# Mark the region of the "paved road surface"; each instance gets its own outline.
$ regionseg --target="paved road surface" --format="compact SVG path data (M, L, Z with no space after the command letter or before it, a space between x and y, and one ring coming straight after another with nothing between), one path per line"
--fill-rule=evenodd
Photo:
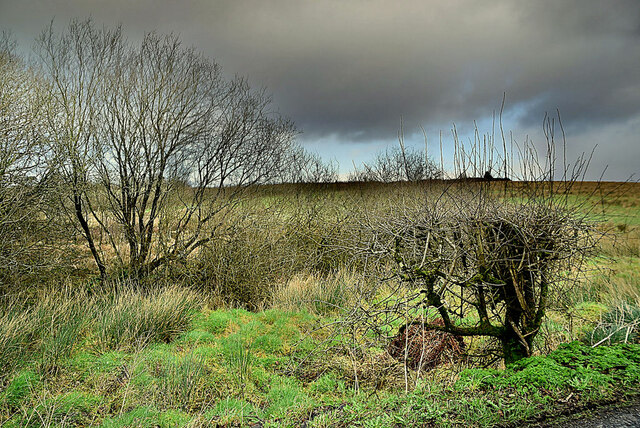
M640 403L636 403L626 407L607 407L598 409L594 409L574 417L570 417L561 421L543 423L537 426L565 428L640 428Z

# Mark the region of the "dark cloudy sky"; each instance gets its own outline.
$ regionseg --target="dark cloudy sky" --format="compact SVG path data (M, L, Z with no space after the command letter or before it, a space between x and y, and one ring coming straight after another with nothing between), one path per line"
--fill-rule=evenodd
M445 1L393 0L122 0L116 1L0 0L0 29L11 30L21 46L28 46L53 17L57 25L64 26L71 18L92 16L97 24L111 26L121 23L132 41L151 30L178 33L187 45L193 45L217 60L228 74L246 75L255 86L267 86L279 110L293 120L302 132L299 139L306 147L339 162L343 173L388 144L397 144L397 134L402 117L408 144L422 145L421 125L433 142L441 129L447 137L454 122L464 137L470 134L475 119L481 132L491 132L491 118L507 92L504 125L521 142L527 134L533 141L543 142L541 123L545 113L560 110L567 135L567 148L574 155L598 146L590 175L596 178L607 164L606 179L619 180L640 174L640 0L449 0ZM445 138L445 156L452 139Z

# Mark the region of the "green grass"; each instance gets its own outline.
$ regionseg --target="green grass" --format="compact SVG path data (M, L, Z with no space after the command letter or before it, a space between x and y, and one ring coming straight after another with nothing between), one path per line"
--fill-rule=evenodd
M96 300L92 308L95 319L92 325L93 338L97 347L102 350L115 349L123 347L141 347L153 342L167 342L173 339L190 325L191 321L195 315L196 304L194 294L176 288L152 290L144 295L130 291L114 294L107 294Z
M275 310L253 313L238 309L212 311L204 309L187 315L187 330L166 340L157 339L143 347L130 346L131 335L122 336L128 346L96 346L94 329L88 319L70 351L59 356L57 371L39 372L43 361L49 361L49 354L36 354L33 360L24 362L25 368L12 374L0 395L0 422L9 426L95 425L109 427L142 426L199 426L211 424L248 426L256 422L271 426L297 426L306 421L311 426L413 426L424 424L443 426L489 426L521 422L556 414L570 404L576 407L640 393L640 345L631 344L592 348L577 342L562 346L549 355L529 358L505 369L469 369L459 372L455 367L445 366L413 380L409 391L404 390L401 363L387 362L399 370L379 372L374 363L380 356L366 354L356 364L360 379L360 390L354 390L353 362L337 350L329 349L316 358L305 360L306 351L317 349L324 337L321 333L310 333L319 324L330 319L304 312L282 312ZM375 383L380 376L397 377L397 382Z
M24 401L26 401L32 393L35 388L39 386L40 380L40 376L35 372L31 370L24 370L15 376L0 395L0 405L9 409L15 409L20 407Z
M132 427L147 428L164 427L179 427L188 426L191 418L188 414L180 411L170 410L161 412L151 407L142 406L115 417L108 418L101 423L102 428L119 428Z

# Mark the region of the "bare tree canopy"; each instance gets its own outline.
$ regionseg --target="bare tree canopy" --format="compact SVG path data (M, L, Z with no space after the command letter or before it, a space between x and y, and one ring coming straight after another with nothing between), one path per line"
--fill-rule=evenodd
M56 34L51 27L38 38L37 51L51 94L48 112L48 130L59 167L59 174L68 187L66 208L76 218L103 278L106 272L103 242L109 244L121 264L138 276L171 261L183 258L210 240L215 230L215 216L232 204L245 186L269 181L278 175L295 132L293 125L272 110L270 97L262 90L253 90L243 78L224 80L218 65L192 49L183 47L177 37L147 34L138 46L125 40L120 28L98 30L90 21L72 21L65 33Z
M439 167L421 151L402 145L392 147L378 153L373 161L370 164L364 163L361 170L357 170L350 178L353 181L376 181L389 183L399 181L416 181L441 178L442 174Z
M39 265L40 253L46 248L46 242L42 241L42 235L49 225L53 195L51 191L52 182L47 166L47 148L43 138L43 110L47 100L47 94L43 92L40 79L13 51L13 44L8 34L3 34L0 44L0 273L29 270Z
M287 158L279 180L283 182L294 183L328 183L338 181L337 166L335 163L324 163L320 156L315 153L306 151L302 146L296 145L291 148Z

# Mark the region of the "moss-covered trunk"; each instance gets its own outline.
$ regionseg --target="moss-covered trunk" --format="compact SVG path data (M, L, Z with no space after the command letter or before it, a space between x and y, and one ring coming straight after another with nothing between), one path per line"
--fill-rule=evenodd
M522 339L518 333L512 328L507 327L504 334L501 338L501 340L505 365L509 365L519 360L530 356L530 352L532 344L532 339L530 340L527 338Z

